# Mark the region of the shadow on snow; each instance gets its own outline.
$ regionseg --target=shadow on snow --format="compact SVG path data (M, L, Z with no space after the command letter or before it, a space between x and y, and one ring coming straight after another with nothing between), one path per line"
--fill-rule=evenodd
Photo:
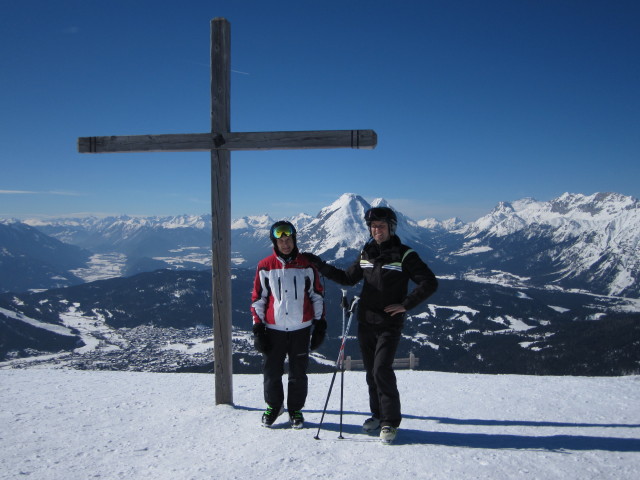
M412 445L416 444L427 445L485 449L541 450L557 452L597 450L616 452L640 452L640 439L581 435L529 435L441 432L401 428L393 445ZM458 419L443 417L430 417L411 415L403 415L404 418L432 421L443 424L483 426L521 426L537 428L545 427L592 428L640 428L639 424L607 424L550 422L545 421ZM341 430L344 441L378 442L377 436L364 434L360 424L342 423L342 430L339 423L323 421L319 434L320 439L337 439ZM305 430L317 431L319 423L305 420ZM363 419L368 417L369 413L346 411L342 415L361 415ZM262 409L235 405L236 409L251 411L262 411ZM276 424L273 428L288 428L288 422ZM328 410L325 415L339 416L341 412ZM308 410L304 412L322 414L322 410Z

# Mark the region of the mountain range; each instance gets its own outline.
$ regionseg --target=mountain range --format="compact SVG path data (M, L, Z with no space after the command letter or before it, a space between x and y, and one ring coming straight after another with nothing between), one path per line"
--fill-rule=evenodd
M640 229L638 201L618 194L564 195L547 203L528 199L499 204L487 215L468 225L456 219L415 221L398 212L398 235L421 255L440 278L440 290L408 317L398 356L417 355L421 368L463 372L612 375L640 372L640 318L638 241ZM112 369L162 371L211 371L210 216L192 216L140 218L124 216L100 219L94 218L0 223L0 323L0 368L19 368L44 364L86 369ZM256 262L271 252L268 230L274 219L262 214L232 221L234 371L256 373L260 367L260 356L251 348L249 298ZM369 203L357 194L344 194L313 217L303 214L290 219L297 226L299 247L341 267L353 261L369 236L362 215L371 206L390 205L381 198ZM340 287L326 280L327 317L331 319L327 341L313 356L315 370L331 366L340 334ZM348 290L350 296L358 294L358 286Z
M490 282L502 282L582 290L598 294L638 298L640 294L640 202L634 198L613 193L587 195L567 193L546 203L526 198L511 203L503 202L477 221L466 224L456 219L441 221L433 219L413 220L399 212L398 236L421 254L437 274ZM161 268L182 269L205 269L211 266L211 219L209 215L193 216L184 215L175 217L120 217L68 219L0 223L0 263L3 267L0 277L0 291L12 291L33 288L52 288L94 280L129 275ZM357 194L344 194L313 217L303 214L289 219L297 226L299 249L313 252L336 264L345 264L355 259L361 246L370 238L363 220L364 211L372 206L391 206L383 198L368 202ZM237 266L252 268L271 250L268 230L274 219L266 215L239 218L233 221L231 227L232 261Z

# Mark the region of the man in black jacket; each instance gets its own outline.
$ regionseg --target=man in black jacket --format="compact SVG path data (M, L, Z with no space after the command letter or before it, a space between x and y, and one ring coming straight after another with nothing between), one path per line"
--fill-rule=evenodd
M415 251L403 244L396 234L397 218L393 210L387 207L375 207L365 212L365 220L370 232L371 238L364 246L358 260L344 271L322 261L319 257L307 253L303 254L316 265L321 274L342 285L354 285L364 278L358 309L358 339L365 369L372 417L364 422L363 428L368 434L380 429L380 438L383 443L390 443L394 440L401 421L401 408L395 373L392 365L400 339L406 311L416 306L435 292L438 285L436 277ZM409 279L417 285L412 291L408 291Z

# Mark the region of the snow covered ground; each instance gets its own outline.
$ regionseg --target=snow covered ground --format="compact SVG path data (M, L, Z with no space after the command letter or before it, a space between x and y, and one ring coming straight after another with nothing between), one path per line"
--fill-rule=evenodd
M343 438L339 439L339 413L340 383L337 379L319 439L314 439L331 378L329 374L310 375L310 392L305 411L307 429L290 430L283 416L273 430L258 426L263 405L261 375L234 375L234 406L214 405L214 378L210 375L29 369L0 371L0 479L34 478L39 480L56 479L217 479L410 479L635 479L640 478L640 377L593 378L455 374L420 371L397 371L405 416L395 445L381 445L375 437L362 434L360 426L368 415L365 381L363 372L345 372Z
M88 282L119 277L122 276L126 266L127 256L121 253L113 252L112 253L96 254L92 255L86 267L70 271L75 275Z

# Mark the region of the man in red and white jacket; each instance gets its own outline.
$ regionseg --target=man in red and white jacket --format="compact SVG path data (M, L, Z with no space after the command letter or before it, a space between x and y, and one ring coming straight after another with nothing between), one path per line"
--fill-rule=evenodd
M285 357L289 357L287 405L292 428L302 428L304 419L301 411L305 403L308 390L307 370L309 359L309 350L316 350L324 339L327 324L324 315L323 289L319 274L314 265L297 251L296 230L290 222L278 221L270 228L270 237L274 246L274 253L259 262L254 281L251 310L253 321L254 344L256 349L264 354L263 374L264 378L264 397L268 407L262 416L262 426L270 427L284 410L285 399L282 378L284 371Z

